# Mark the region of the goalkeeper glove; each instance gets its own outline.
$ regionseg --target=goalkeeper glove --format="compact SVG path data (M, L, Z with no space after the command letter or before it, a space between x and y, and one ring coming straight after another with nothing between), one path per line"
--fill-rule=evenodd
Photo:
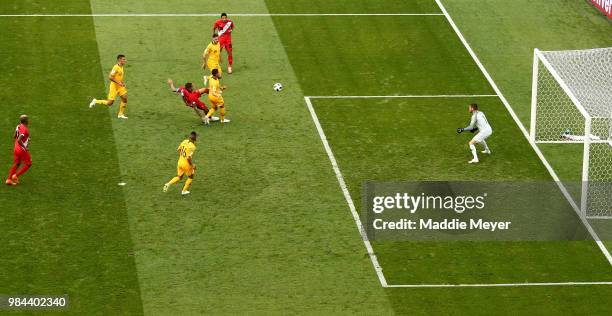
M478 128L476 127L471 130L469 131L472 133L476 133L474 132L478 131Z
M457 128L457 133L461 133L465 130L463 128Z

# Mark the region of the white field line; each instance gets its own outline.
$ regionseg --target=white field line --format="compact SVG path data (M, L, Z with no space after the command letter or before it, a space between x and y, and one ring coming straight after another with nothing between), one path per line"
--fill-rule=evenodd
M342 174L323 130L310 100L308 97L304 97L305 101L324 147L336 176L339 185L343 193L365 246L380 282L383 287L387 287L388 286L380 265L369 240L367 234L358 214L345 182Z
M541 283L502 283L480 284L426 284L404 285L389 285L386 287L393 288L441 288L464 287L514 287L537 286L572 286L595 285L612 285L612 282L545 282Z
M534 150L556 183L563 194L576 212L605 257L612 267L612 256L582 213L569 193L561 182L559 178L536 144L530 140L529 134L524 126L517 116L507 100L503 95L467 41L444 7L440 0L435 0L441 10L468 52L471 56L510 114L519 128Z
M218 17L220 13L135 13L109 13L107 14L102 13L98 14L0 14L0 17ZM302 16L306 17L323 16L443 16L443 13L234 13L230 13L230 16L239 17L285 17L297 17Z
M474 95L463 94L459 95L365 95L343 96L307 96L307 98L314 99L359 99L382 98L461 98L484 97L493 97L497 98L499 95L485 94L480 94Z

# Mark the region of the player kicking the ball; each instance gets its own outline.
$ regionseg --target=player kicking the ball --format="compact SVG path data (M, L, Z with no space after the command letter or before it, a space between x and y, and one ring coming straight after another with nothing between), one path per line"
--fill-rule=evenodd
M119 96L121 100L119 108L118 117L120 119L125 119L129 118L125 115L125 111L127 103L127 90L125 84L125 76L124 65L126 64L126 60L125 55L121 54L117 56L117 64L113 66L108 78L110 82L109 91L108 95L106 100L98 100L94 98L89 105L90 108L93 108L96 104L109 106L113 105L114 102L117 96Z
M464 128L458 128L456 133L462 133L463 131L478 132L469 142L469 146L473 156L473 159L468 162L471 163L478 163L479 161L476 149L475 144L481 144L485 148L481 153L490 155L491 152L486 142L486 140L493 132L491 127L488 122L484 113L478 110L478 105L474 103L469 105L469 111L472 115L470 125Z
M19 176L26 172L32 165L31 157L28 149L29 139L30 141L28 127L29 121L27 115L20 115L20 124L16 128L14 136L15 140L14 147L14 162L11 168L10 168L8 177L5 183L8 185L17 185L19 182ZM22 162L24 165L18 171L18 169Z
M195 164L193 162L193 154L196 149L195 143L197 138L197 135L195 131L192 131L189 136L189 138L183 141L179 146L177 150L179 154L179 158L177 168L177 176L172 179L164 185L163 190L165 192L167 192L170 186L180 181L186 173L188 178L185 183L181 193L182 195L186 195L190 194L189 189L193 180L194 175L196 168Z
M199 99L204 94L208 94L209 90L206 88L194 89L192 83L186 83L184 87L176 88L173 83L172 79L168 79L168 83L172 91L178 94L180 94L186 106L193 108L194 111L201 119L204 124L208 124L209 119L206 115L209 111L208 107ZM220 119L218 117L212 116L210 118L211 121L217 121Z

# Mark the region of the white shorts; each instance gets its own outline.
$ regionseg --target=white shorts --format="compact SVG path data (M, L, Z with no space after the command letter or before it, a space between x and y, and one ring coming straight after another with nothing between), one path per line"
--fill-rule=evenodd
M486 139L492 134L492 130L491 129L487 129L489 130L480 131L474 136L472 140L478 143L480 143Z

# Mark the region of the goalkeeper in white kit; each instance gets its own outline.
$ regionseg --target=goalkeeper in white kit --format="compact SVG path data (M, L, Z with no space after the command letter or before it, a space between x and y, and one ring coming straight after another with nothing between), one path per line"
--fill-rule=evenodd
M479 161L476 149L475 144L479 143L484 147L483 154L492 154L486 142L487 138L492 135L493 131L484 113L478 110L478 105L474 103L469 105L469 111L472 115L470 125L464 128L458 128L456 133L461 133L465 131L475 132L478 131L478 132L469 142L469 146L473 156L473 159L468 162L470 163L478 163Z

